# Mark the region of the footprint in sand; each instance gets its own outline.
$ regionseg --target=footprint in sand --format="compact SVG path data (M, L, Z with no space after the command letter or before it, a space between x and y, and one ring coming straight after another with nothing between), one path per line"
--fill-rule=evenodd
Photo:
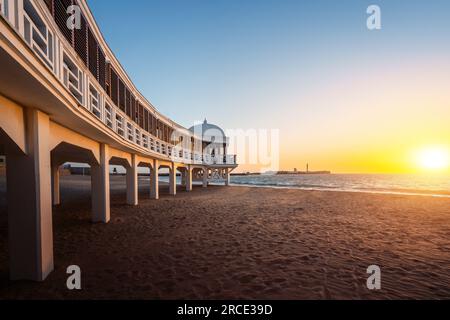
M245 284L249 283L258 277L254 275L245 275L240 277L239 276L238 280L241 284Z

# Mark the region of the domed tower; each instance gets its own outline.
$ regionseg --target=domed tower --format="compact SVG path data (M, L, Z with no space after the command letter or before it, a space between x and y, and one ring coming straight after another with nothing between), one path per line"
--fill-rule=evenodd
M203 123L192 126L189 130L196 136L202 138L202 152L205 158L211 158L214 163L226 163L227 149L229 141L224 132L219 126L212 124L208 123L206 118Z

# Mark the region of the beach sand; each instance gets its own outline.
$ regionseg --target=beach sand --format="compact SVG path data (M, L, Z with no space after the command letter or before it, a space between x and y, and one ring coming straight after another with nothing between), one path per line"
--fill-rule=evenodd
M125 181L123 177L112 177L112 191L111 222L106 224L90 224L90 177L62 177L62 205L54 209L54 236L55 270L44 283L8 282L6 202L3 183L0 195L0 299L259 299L423 299L450 298L450 199L428 197L237 187L195 187L192 193L182 191L175 197L168 195L166 187L162 188L160 201L150 200L148 194L148 181L140 180L140 204L136 208L125 205ZM82 291L69 291L66 287L66 268L70 265L80 265L82 272ZM366 288L367 268L370 264L382 267L381 291L371 291Z

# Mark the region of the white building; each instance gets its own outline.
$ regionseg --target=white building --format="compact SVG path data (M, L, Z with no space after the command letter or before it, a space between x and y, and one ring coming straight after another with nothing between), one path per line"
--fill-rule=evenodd
M237 167L235 156L226 154L226 138L205 143L205 137L187 129L163 115L140 93L107 44L86 2L77 0L0 0L0 149L7 159L10 262L11 279L44 280L53 269L52 206L60 203L59 188L59 167L66 162L85 163L91 167L92 195L92 221L107 223L110 219L109 173L111 164L126 167L127 183L127 204L138 205L138 167L150 169L151 185L149 192L154 199L159 199L159 169L164 168L170 172L170 194L176 195L176 171L183 173L186 191L192 190L192 177L201 177L204 188L217 175L228 185L230 171ZM67 28L67 8L73 4L79 5L82 14L80 29Z

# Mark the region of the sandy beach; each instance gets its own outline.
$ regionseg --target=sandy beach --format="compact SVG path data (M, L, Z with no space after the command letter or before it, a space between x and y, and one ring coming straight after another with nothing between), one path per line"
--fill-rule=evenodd
M55 270L44 283L8 281L7 246L7 220L4 178L0 186L0 299L386 299L435 299L450 298L450 200L428 197L270 189L266 188L226 187L213 186L206 189L197 186L191 194L180 190L176 197L170 196L163 186L160 200L149 200L148 183L144 178L140 182L140 204L136 208L125 205L125 181L123 177L112 177L111 221L108 225L90 223L90 177L70 177L62 177L62 205L54 209ZM66 289L66 268L73 264L81 266L83 290L74 292ZM382 268L382 291L371 291L366 288L367 266L376 264Z

